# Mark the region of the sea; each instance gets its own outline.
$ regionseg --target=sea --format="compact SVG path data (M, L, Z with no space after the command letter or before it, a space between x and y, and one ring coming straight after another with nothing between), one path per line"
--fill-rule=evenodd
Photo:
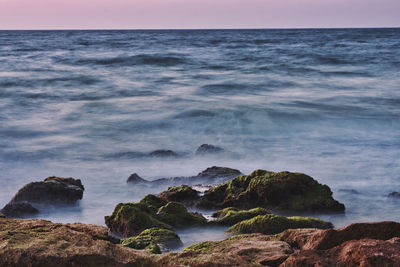
M149 193L157 194L167 188L161 186L143 188L125 183L130 174L135 173L148 180L165 177L192 176L211 166L224 166L237 169L246 174L256 170L304 172L332 189L334 198L346 205L345 214L312 214L339 227L356 222L392 220L400 222L400 199L387 197L390 192L400 191L400 28L376 29L308 29L204 30L0 31L0 208L5 205L22 186L32 181L40 181L49 176L80 178L85 187L83 199L73 206L49 207L35 217L58 222L78 222L104 225L104 216L111 214L117 202L136 202ZM198 241L223 239L225 235L222 228L185 230L178 232L186 245ZM210 144L223 148L225 153L198 155L194 152L202 144ZM149 152L162 149L177 152L173 157L150 157Z

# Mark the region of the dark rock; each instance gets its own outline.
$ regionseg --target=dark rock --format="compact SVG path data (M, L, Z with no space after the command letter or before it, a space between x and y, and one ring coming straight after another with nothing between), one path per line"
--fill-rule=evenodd
M148 184L152 182L146 180L142 178L136 173L135 173L133 174L132 174L128 177L127 182L127 183L136 184Z
M203 144L196 150L195 154L197 155L214 154L224 152L224 149L221 148L213 145L207 144Z
M400 193L398 192L392 192L388 194L388 197L393 198L400 198Z
M240 176L233 179L207 191L203 197L199 206L203 208L218 208L233 207L245 209L260 207L276 210L305 211L310 212L344 212L345 206L332 198L332 192L328 186L320 184L310 176L301 173L281 172L271 172L263 170L258 170L247 176Z
M82 184L80 179L66 178L62 178L53 176L47 178L41 182L33 182L26 185L20 189L12 199L9 203L15 203L27 201L28 202L41 203L62 204L70 204L82 199L83 195L84 188Z
M177 153L171 150L156 150L151 152L150 151L149 156L154 157L177 157L178 155Z
M203 171L199 173L196 177L202 177L212 179L224 177L222 178L234 178L242 174L239 170L229 168L225 167L212 166Z
M219 182L217 183L223 182L236 177L242 174L239 170L229 168L225 167L221 167L213 166L201 172L197 176L183 177L163 178L152 181L152 183L162 184L175 185L179 185L186 184L190 185L199 184L209 184Z
M351 194L357 195L360 194L357 190L353 189L340 189L337 191L341 192Z
M27 202L18 202L16 203L8 203L1 211L3 214L10 218L18 218L30 215L38 214L36 213L40 212L29 203Z

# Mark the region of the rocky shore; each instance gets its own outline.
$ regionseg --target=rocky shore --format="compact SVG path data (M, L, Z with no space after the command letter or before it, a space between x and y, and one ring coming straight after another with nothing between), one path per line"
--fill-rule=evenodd
M213 166L195 176L168 178L148 182L135 173L127 181L135 186L147 186L152 183L163 183L171 187L157 195L147 195L138 202L117 203L112 214L105 216L106 227L76 223L72 224L63 224L37 219L18 219L40 213L41 203L53 205L73 205L83 197L84 187L81 180L72 178L50 177L41 182L30 183L21 188L3 209L0 218L0 266L279 266L400 266L400 224L395 222L359 223L335 230L332 223L312 217L297 216L304 212L313 213L344 213L345 206L333 198L331 189L306 174L286 172L272 172L264 170L255 170L249 175L243 175L240 171L224 167ZM230 237L224 240L201 242L184 248L177 230L223 225ZM192 210L198 208L214 211L211 220ZM199 181L206 190L198 191L194 185ZM295 216L283 216L275 213L282 210ZM170 252L180 247L182 252ZM175 185L181 181L187 184ZM211 184L216 181L222 182L218 184Z

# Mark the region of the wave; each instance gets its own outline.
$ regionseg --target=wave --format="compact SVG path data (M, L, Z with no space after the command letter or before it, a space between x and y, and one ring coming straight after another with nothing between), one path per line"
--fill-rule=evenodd
M57 63L73 65L89 65L112 66L112 67L119 66L131 66L142 65L167 66L173 66L188 63L188 61L184 55L180 55L172 54L174 55L152 54L139 54L141 55L127 56L122 56L107 58L88 58L72 59L61 57L63 58L56 58L54 59Z

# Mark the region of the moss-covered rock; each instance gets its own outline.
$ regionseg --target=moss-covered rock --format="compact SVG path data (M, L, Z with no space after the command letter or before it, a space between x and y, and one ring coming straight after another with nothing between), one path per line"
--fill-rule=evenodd
M182 204L177 202L168 202L163 199L153 195L147 195L139 203L119 203L115 208L111 215L105 217L105 222L112 233L125 237L135 236L147 229L157 227L157 228L168 229L192 226L197 225L204 225L207 221L201 214L193 212L188 212L187 208Z
M186 247L175 261L185 266L279 266L293 251L287 243L278 240L274 240L269 236L258 234L251 234L247 235L240 235L231 237L221 241L208 241L199 243Z
M153 253L158 254L162 251L167 251L171 249L179 247L183 245L178 235L170 230L159 228L151 228L145 230L137 236L128 238L121 240L121 243L123 246L135 249L140 249L138 250L144 249L148 250Z
M256 216L270 214L266 209L258 207L259 208L255 208L248 210L241 210L231 207L218 211L213 214L213 217L217 217L218 218L214 221L209 222L215 224L219 224L224 225L231 226L235 224L244 220L250 219Z
M183 202L184 203L191 204L198 200L200 198L197 191L191 188L190 186L186 185L182 185L178 186L174 186L170 187L165 191L160 194L159 197L167 201Z
M333 228L332 223L321 220L316 218L310 217L297 217L299 216L291 217L279 216L271 214L261 215L255 217L251 219L242 221L234 225L227 230L227 232L239 234L250 233L275 234L279 233L287 229L306 228L313 228L326 229Z
M123 237L128 237L140 234L143 230L155 227L167 229L173 229L170 225L160 221L152 216L152 210L145 205L141 203L119 203L115 208L111 216L105 216L105 224L109 227L110 231Z
M187 208L183 204L176 202L170 202L159 209L155 217L156 218L161 221L178 228L180 227L200 225L206 225L207 221L200 213L188 212Z
M214 208L235 207L245 209L260 207L264 207L277 210L283 210L321 212L344 212L345 206L332 198L332 192L328 186L319 183L311 177L305 174L300 173L282 172L271 172L263 170L258 170L249 175L237 177L214 188L205 193L199 206L206 208Z
M139 203L140 203L146 206L146 208L150 210L153 214L157 213L158 209L163 206L167 204L169 202L166 200L151 194L147 194Z

